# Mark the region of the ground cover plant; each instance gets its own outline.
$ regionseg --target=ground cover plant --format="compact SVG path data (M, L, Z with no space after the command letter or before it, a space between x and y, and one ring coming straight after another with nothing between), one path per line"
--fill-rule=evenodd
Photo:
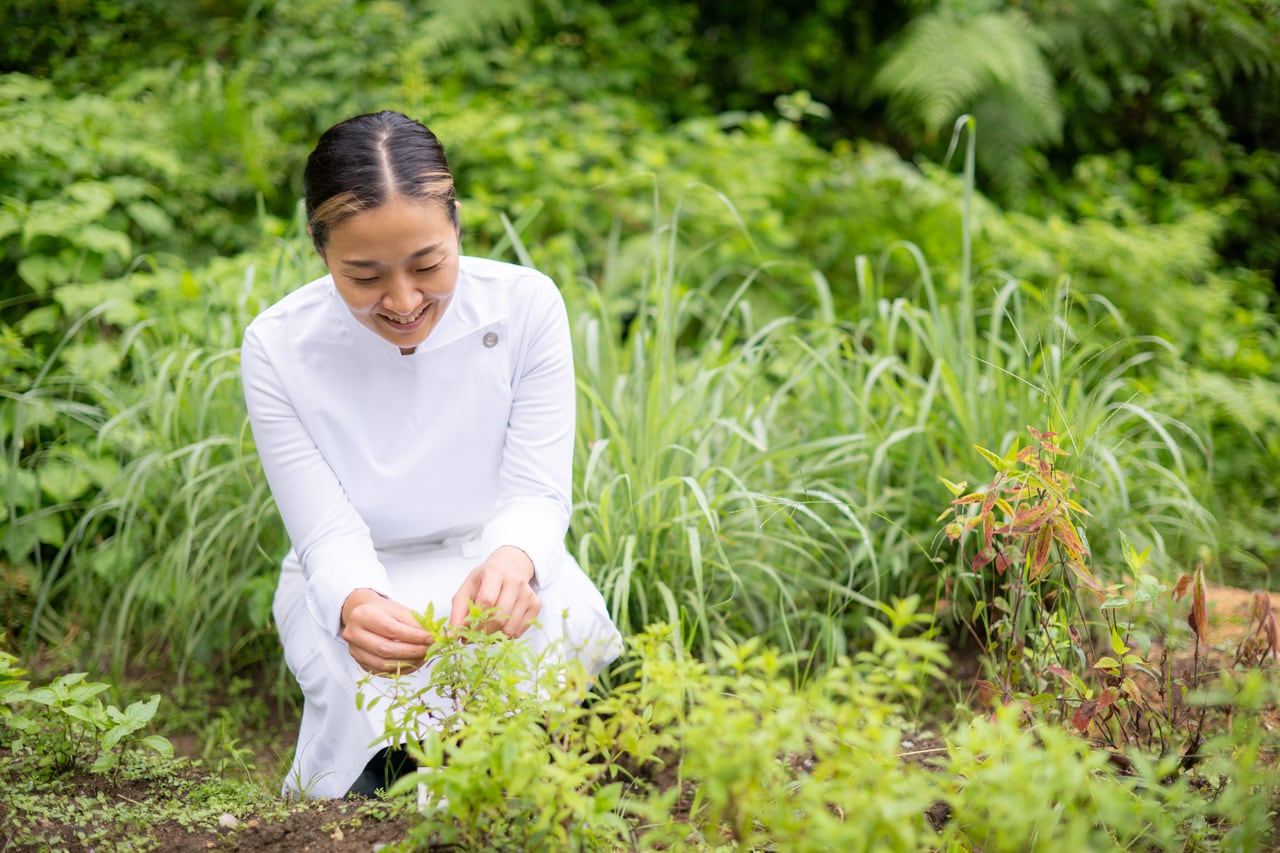
M1105 5L871 8L834 3L773 35L718 4L380 3L339 0L222 4L216 15L176 16L171 3L60 4L57 31L41 24L45 3L12 3L0 16L33 37L0 47L0 636L0 849L320 849L395 843L403 849L1263 849L1276 846L1275 621L1267 589L1275 562L1280 365L1272 269L1236 265L1267 256L1270 234L1248 236L1275 198L1272 152L1246 150L1271 107L1257 96L1246 128L1225 127L1227 88L1265 94L1276 54L1258 5L1208 1L1122 10L1135 31L1133 64L1091 21ZM458 173L467 251L542 267L562 286L574 326L579 411L570 545L632 640L627 656L591 692L574 680L544 685L544 704L512 691L524 666L472 635L441 646L437 672L491 687L419 747L433 771L370 803L285 803L277 796L299 710L269 617L284 537L259 472L238 389L238 336L260 308L322 271L298 218L296 175L310 139L333 119L389 105L424 116L448 143ZM1101 127L1114 143L1062 171L1053 146L1011 148L998 114L952 123L963 106L1040 97L1013 78L936 107L981 56L943 68L922 140L901 64L930 32L1011 34L1022 26L1039 40L1019 48L1010 68L1045 63L1064 102L1091 106L1061 130L1083 154ZM887 35L848 76L889 99L897 148L831 133L850 116L823 103L816 78L760 99L745 76L737 93L694 60L726 46L712 37L756 26L746 54L806 33L813 46L844 38L814 22L841 12ZM1116 148L1163 115L1183 129L1152 147ZM964 153L943 163L903 160L906 148L943 155L952 126ZM1214 612L1232 593L1214 581L1239 584L1240 625ZM1102 87L1120 69L1124 83L1109 113ZM345 42L385 45L383 51L333 51ZM787 54L796 74L822 57ZM1017 115L1048 128L1049 112Z

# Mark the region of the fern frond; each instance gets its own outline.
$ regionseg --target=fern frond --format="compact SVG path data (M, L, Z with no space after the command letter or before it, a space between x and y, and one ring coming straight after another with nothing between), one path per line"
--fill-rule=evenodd
M1150 5L1149 15L1153 15L1155 29L1148 37L1154 36L1160 47L1167 49L1191 46L1193 55L1204 59L1220 80L1228 83L1237 73L1250 78L1280 75L1280 29L1275 26L1280 7L1274 0L1162 0Z
M984 13L970 19L956 19L934 12L914 20L904 34L902 43L878 72L872 82L873 91L888 98L891 118L915 125L931 136L941 133L960 115L997 93L999 103L1017 105L1015 109L990 116L994 123L983 128L987 139L1004 135L1031 145L1056 142L1061 136L1063 117L1057 101L1053 76L1040 47L1041 35L1022 14L1009 10Z
M482 45L507 35L532 22L540 2L536 0L428 0L417 5L426 13L420 25L418 46L427 51L436 52L463 45Z

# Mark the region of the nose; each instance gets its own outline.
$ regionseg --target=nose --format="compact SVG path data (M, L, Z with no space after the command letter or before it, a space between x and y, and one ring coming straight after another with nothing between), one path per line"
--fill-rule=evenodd
M401 274L391 276L382 300L383 307L389 311L402 316L412 315L420 306L423 300L423 295L417 288L410 276Z

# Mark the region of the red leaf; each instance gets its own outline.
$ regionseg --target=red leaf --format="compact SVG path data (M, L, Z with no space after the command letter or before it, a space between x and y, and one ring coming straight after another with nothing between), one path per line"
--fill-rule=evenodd
M1073 674L1061 667L1049 666L1046 671L1056 676L1069 686L1074 686Z
M1048 562L1053 538L1053 528L1049 526L1043 526L1039 531L1036 537L1032 558L1031 577L1040 577Z
M1075 576L1083 585L1097 594L1102 595L1102 587L1100 582L1084 564L1078 560L1069 560L1067 565L1072 571Z
M1012 534L1024 534L1038 531L1052 508L1047 502L1042 502L1031 507L1019 510L1010 524L1005 527L1001 532Z
M1089 556L1082 543L1075 528L1067 518L1062 516L1057 516L1054 520L1053 528L1055 533L1055 538L1074 556L1081 558Z
M1077 708L1073 716L1072 723L1078 732L1082 734L1086 732L1095 715L1098 703L1094 700L1085 700Z
M1178 580L1174 588L1172 593L1175 599L1180 601L1184 596L1191 583L1192 579L1191 575L1187 574L1183 574Z

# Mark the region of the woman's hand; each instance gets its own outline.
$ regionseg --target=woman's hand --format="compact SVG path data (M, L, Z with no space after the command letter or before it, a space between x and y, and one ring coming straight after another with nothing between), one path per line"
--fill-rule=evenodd
M410 609L367 588L361 588L349 594L342 606L342 636L349 646L349 653L364 670L376 674L401 674L414 671L423 665L432 639L431 635L420 626Z
M494 615L479 627L489 633L502 632L512 638L522 636L540 612L541 602L532 586L534 575L533 563L525 552L513 546L502 546L471 572L453 597L449 625L463 625L468 622L472 605L486 611L495 610Z

